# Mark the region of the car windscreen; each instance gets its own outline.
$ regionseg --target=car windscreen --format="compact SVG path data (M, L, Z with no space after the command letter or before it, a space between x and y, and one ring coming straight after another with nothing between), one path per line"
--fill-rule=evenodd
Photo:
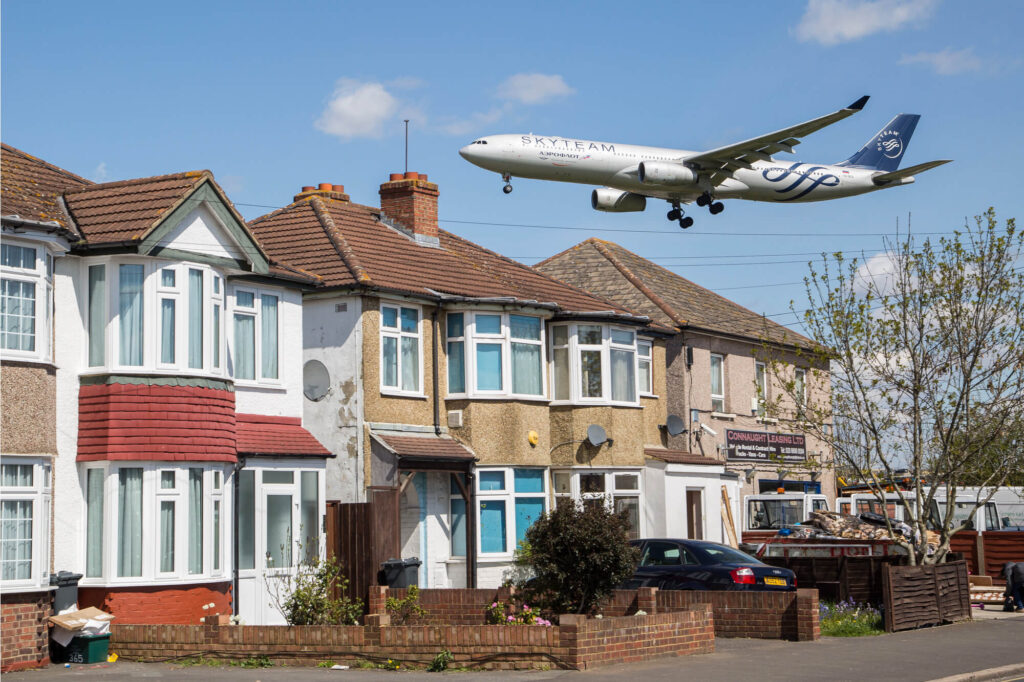
M696 550L707 558L705 563L727 563L758 564L763 563L758 560L743 552L723 545L707 544L694 546Z

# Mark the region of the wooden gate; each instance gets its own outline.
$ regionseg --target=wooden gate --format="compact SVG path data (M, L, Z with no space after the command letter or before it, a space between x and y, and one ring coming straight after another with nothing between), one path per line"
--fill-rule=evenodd
M349 582L347 594L350 598L362 600L365 608L367 603L369 587L376 584L381 562L400 555L398 519L398 488L371 488L367 491L370 501L363 503L328 503L325 527L328 557L336 557L342 565L343 573Z
M958 561L934 566L899 566L887 565L883 566L884 618L886 631L891 632L951 622L971 618L967 561Z

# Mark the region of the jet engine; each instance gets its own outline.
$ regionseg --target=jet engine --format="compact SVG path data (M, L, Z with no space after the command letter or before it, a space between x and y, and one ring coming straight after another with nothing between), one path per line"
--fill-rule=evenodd
M640 182L655 185L668 185L672 186L679 185L695 184L698 179L698 174L690 168L681 164L652 161L646 161L639 164L638 175Z
M610 212L637 212L644 211L646 207L646 196L609 188L599 188L593 190L591 200L592 208L599 211Z

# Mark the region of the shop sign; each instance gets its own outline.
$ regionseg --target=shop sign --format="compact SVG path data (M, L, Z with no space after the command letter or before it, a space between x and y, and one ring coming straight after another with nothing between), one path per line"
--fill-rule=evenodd
M801 462L807 460L806 439L805 435L726 429L726 443L728 460L763 462L781 461L790 462Z

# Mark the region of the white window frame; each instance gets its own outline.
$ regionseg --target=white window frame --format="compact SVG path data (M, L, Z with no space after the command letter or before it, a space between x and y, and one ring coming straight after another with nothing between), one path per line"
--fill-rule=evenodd
M32 486L3 486L0 478L0 497L4 502L13 501L28 501L32 503L30 573L29 578L4 580L0 576L0 593L21 592L48 588L50 569L52 478L52 460L48 457L29 457L4 455L2 465L23 465L32 467Z
M402 301L381 301L379 313L380 332L378 360L380 392L387 395L406 396L424 398L425 394L423 386L424 366L424 336L423 331L424 317L421 305ZM403 373L402 360L402 338L417 338L418 366L417 388L413 390L403 389L401 385ZM384 384L384 338L394 338L396 342L396 372L397 386L388 386ZM416 332L403 332L401 328L402 324L401 312L403 308L415 310L417 314ZM396 327L392 328L384 326L384 308L394 309L396 313Z
M481 309L477 310L451 310L447 314L463 314L463 336L446 339L446 354L449 342L463 342L465 392L449 392L446 396L454 398L493 398L548 402L548 391L547 360L545 356L546 338L545 319L540 316L515 311L510 312ZM537 394L515 393L512 356L512 344L532 345L539 348L540 360L539 366L541 393ZM501 346L501 365L502 387L496 390L477 388L477 348L478 344L496 344ZM540 340L512 338L511 316L525 317L539 320ZM495 316L499 318L500 332L496 334L485 334L476 332L478 316Z
M183 336L187 336L187 318L182 325L182 312L188 317L187 305L182 305L181 281L181 270L175 265L169 265L155 269L155 281L157 293L157 302L154 310L155 316L156 351L155 355L157 369L175 369L180 366ZM174 341L173 360L169 363L163 362L163 303L166 299L174 302L174 324L173 337ZM163 280L164 270L174 273L175 283L169 287L164 285ZM185 334L180 333L184 328Z
M756 415L761 418L766 417L766 405L769 398L768 389L768 379L767 364L760 361L755 361L755 376L754 381L755 387Z
M83 576L80 583L84 586L119 586L202 583L222 578L230 572L225 549L231 540L232 529L225 512L230 504L231 467L228 463L181 461L84 462L79 469L82 498L83 519L88 519L88 470L103 471L103 532L101 544L101 576ZM122 469L142 468L142 501L143 547L141 576L118 576L118 472ZM203 469L203 572L188 573L188 470L196 468ZM161 571L161 542L160 505L161 501L173 501L175 505L175 553L173 571ZM216 499L221 502L220 525L220 567L215 570L212 549L213 526L213 504ZM171 470L175 475L174 490L161 488L161 474ZM81 533L80 547L83 563L88 554L88 529ZM221 490L213 490L215 473L221 473Z
M34 268L0 266L0 279L30 284L34 285L34 313L33 350L27 350L0 348L0 358L47 363L52 362L53 278L53 254L45 242L13 239L4 234L2 245L30 249L34 252Z
M718 353L711 353L709 359L709 393L711 401L711 412L716 413L726 413L726 386L725 355ZM719 362L720 381L721 393L717 394L713 392L714 362L714 358L718 358Z
M640 395L637 346L637 330L632 327L604 324L596 322L567 323L553 324L548 336L551 340L549 347L549 380L556 389L555 350L566 346L554 346L555 327L568 327L568 334L569 379L570 383L569 399L552 400L551 404L613 405L617 406L640 407ZM612 399L612 380L611 351L613 347L618 350L633 350L633 359L634 401L620 401ZM600 350L602 378L602 395L598 397L583 397L582 392L582 351ZM596 326L601 328L602 332L601 344L580 344L578 336L579 326ZM633 335L633 346L611 341L612 330L627 332Z
M805 414L807 402L807 370L802 368L795 368L794 373L794 396L795 410L797 418L803 418Z
M550 478L545 467L527 466L515 467L480 467L476 469L475 482L475 506L473 510L475 517L477 554L480 561L507 561L512 559L517 548L516 531L516 500L520 498L543 499L543 513L550 511ZM505 502L505 527L506 549L502 552L483 552L483 531L480 512L481 504L491 500ZM526 470L541 471L542 492L516 493L515 488L515 470ZM504 490L497 491L480 489L481 472L502 472L504 476ZM451 498L461 498L461 494L452 494Z
M639 395L646 397L656 397L653 390L654 377L653 348L653 342L650 340L638 339L636 351L637 363L637 380L639 388ZM641 368L645 363L647 367L648 384L644 387L641 377ZM646 355L642 354L645 349Z
M242 386L267 386L280 387L282 383L282 320L284 308L284 298L282 290L252 286L248 284L239 283L233 284L227 298L230 304L226 313L222 310L222 336L226 335L223 329L227 318L228 354L228 363L231 369L230 374L235 384ZM235 327L235 315L241 315L254 318L254 379L245 379L236 377L234 357L236 350ZM263 377L263 356L262 331L263 325L262 298L265 295L277 297L277 377ZM238 305L238 295L241 292L253 294L253 307L245 307ZM210 319L205 322L212 327L212 302L206 308ZM212 355L208 350L204 354L204 364L209 364L212 360ZM212 284L204 280L204 291L212 291ZM208 349L212 346L212 340L203 345ZM223 354L221 358L222 368L225 364ZM225 284L222 277L222 293Z
M638 468L613 468L595 469L588 468L551 468L551 487L556 504L561 500L572 500L579 506L587 500L601 500L606 509L614 512L616 499L633 498L637 500L637 515L639 527L634 530L637 538L644 537L645 519L643 505L644 499L642 470ZM585 475L600 475L604 477L604 490L600 492L582 492L581 477ZM638 486L634 489L617 487L617 476L634 475ZM557 488L558 477L569 476L569 492Z

